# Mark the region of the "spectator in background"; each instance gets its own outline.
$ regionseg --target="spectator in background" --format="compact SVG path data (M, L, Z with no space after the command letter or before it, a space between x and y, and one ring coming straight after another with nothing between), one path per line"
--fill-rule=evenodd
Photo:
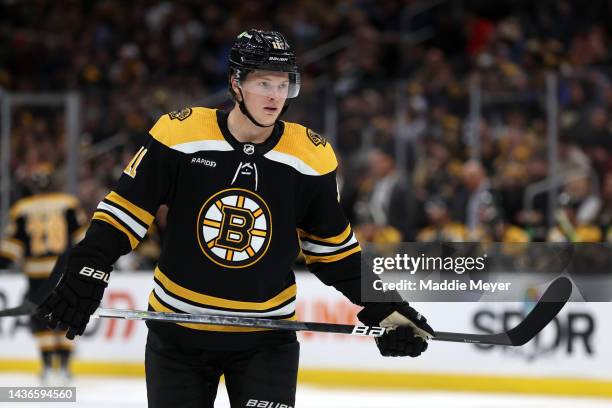
M612 168L612 85L609 15L612 10L608 0L590 0L587 8L575 0L533 4L526 2L447 2L423 10L418 2L377 2L373 0L289 3L266 0L245 3L238 14L233 4L210 0L204 8L195 0L135 2L96 0L69 3L41 0L35 8L23 2L5 2L0 13L0 25L6 29L0 37L0 87L12 91L55 91L76 90L81 93L81 147L83 160L80 171L81 198L91 211L122 169L122 155L132 155L146 129L144 125L163 113L189 105L222 105L226 80L224 63L237 26L275 27L291 33L300 52L330 43L339 50L308 64L302 77L302 94L309 102L289 109L288 120L313 123L313 128L321 130L337 112L335 147L348 163L358 162L373 145L389 151L399 137L406 145L407 172L413 169L419 212L430 197L440 195L452 200L449 207L471 225L478 211L467 211L470 196L465 179L459 189L456 185L470 148L462 134L468 127L470 77L478 78L483 90L479 159L494 187L500 189L500 212L507 222L525 225L533 240L544 240L548 232L547 193L536 195L532 212L521 208L525 187L546 177L545 116L541 105L545 73L555 71L559 78L561 135L559 168L561 176L596 173L601 177ZM64 161L62 145L65 131L58 108L44 115L30 106L15 110L12 135L11 174L16 175L11 200L22 197L20 182L39 162L48 161L59 171ZM371 183L366 190L374 191L376 180L352 168L344 174L348 196L355 197L353 186ZM396 87L402 86L406 110L399 130L392 118L401 105ZM408 37L422 29L431 37L421 42ZM418 228L423 226L426 217L417 212ZM383 228L367 220L373 232ZM342 37L354 39L343 48ZM517 175L516 167L525 169L523 177ZM331 102L334 109L321 109Z
M568 177L569 175L580 174L587 175L591 173L592 169L591 160L587 154L578 145L577 140L579 140L578 135L570 136L566 133L561 133L558 146L559 160L557 166L560 177Z
M606 230L610 226L612 226L612 171L609 171L604 177L602 182L601 193L601 208L596 220L596 224L599 225L602 230Z
M413 176L416 194L419 200L423 202L430 196L437 195L441 195L446 198L452 197L454 180L461 168L461 162L453 158L447 146L441 138L432 136L423 140L422 143L423 148L418 157Z
M601 229L596 225L584 223L580 223L577 218L578 209L580 205L580 201L566 192L559 195L559 204L560 208L556 211L555 217L557 224L549 231L547 239L550 242L590 242L594 243L602 241L603 235Z
M591 182L588 177L579 175L575 176L566 183L564 187L564 193L568 195L572 203L575 203L576 209L576 222L580 225L591 225L596 222L596 218L600 211L602 205L600 197L592 192Z
M416 240L419 242L462 242L468 240L468 232L466 228L463 224L453 221L450 214L447 201L442 197L438 196L434 196L425 203L425 210L428 220L428 226L422 229L418 232Z
M502 210L496 206L493 202L487 200L480 208L479 219L479 223L475 230L468 234L468 241L484 242L519 243L525 243L530 242L530 238L528 234L524 229L510 223L503 217Z
M373 149L368 156L369 167L368 172L369 177L362 184L360 190L360 202L356 204L358 208L358 217L366 222L362 224L370 224L362 230L367 231L371 241L378 232L387 226L397 230L399 241L414 241L415 215L416 208L414 196L410 183L396 171L395 162L392 153L378 149Z
M493 199L493 194L490 181L481 163L477 161L471 160L464 165L462 172L462 184L453 197L453 214L455 219L465 224L470 232L474 232L479 222L480 214L483 206L488 205Z
M595 106L587 116L588 123L579 123L579 127L575 132L575 141L586 153L591 160L595 169L601 177L602 176L612 148L612 123L606 110L601 106Z

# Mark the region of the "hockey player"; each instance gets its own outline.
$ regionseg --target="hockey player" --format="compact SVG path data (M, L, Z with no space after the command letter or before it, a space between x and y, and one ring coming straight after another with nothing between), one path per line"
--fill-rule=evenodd
M27 182L28 191L33 194L15 202L9 212L9 221L4 239L0 243L0 270L12 263L19 263L28 279L28 292L33 293L40 289L51 272L58 257L72 245L80 240L84 233L86 220L77 198L69 194L53 192L52 179L50 169L42 166L28 177ZM66 339L64 331L52 330L48 327L47 321L37 316L31 316L30 323L32 332L37 340L42 360L41 380L48 382L53 372L53 358L59 359L59 376L64 382L70 378L69 363L74 341Z
M219 314L287 319L295 319L296 283L291 267L301 247L311 272L327 285L332 285L354 303L365 306L358 316L365 324L396 327L376 342L383 356L419 356L427 347L426 339L434 333L425 320L405 302L363 304L360 294L360 247L338 204L335 175L337 162L328 140L301 125L278 120L292 98L297 97L301 84L294 53L282 35L276 32L252 30L239 34L230 53L229 90L236 103L230 113L201 107L189 108L163 115L150 131L150 138L129 163L116 186L99 205L84 240L69 254L66 271L54 292L40 307L40 313L49 317L51 322L67 328L69 339L82 333L91 315L99 304L116 258L132 250L141 241L160 203L169 207L163 248L154 275L154 288L149 297L149 308L156 311ZM145 358L148 401L150 407L212 407L221 374L224 378L232 406L294 406L299 349L294 332L191 324L170 324L150 322Z

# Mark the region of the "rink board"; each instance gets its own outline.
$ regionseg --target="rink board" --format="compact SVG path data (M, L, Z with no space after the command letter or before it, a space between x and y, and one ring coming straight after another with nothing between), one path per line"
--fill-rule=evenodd
M381 386L396 388L416 388L495 391L513 391L612 396L612 350L609 345L612 334L611 303L576 303L567 305L555 321L533 341L520 348L486 347L469 344L431 342L429 351L419 358L382 358L370 338L318 333L301 333L301 381L330 385ZM92 321L85 335L77 342L75 371L83 373L97 373L142 375L146 327L143 323L105 319ZM524 305L517 303L414 303L415 307L426 315L434 328L445 331L481 332L485 330L501 331L505 322L511 327L524 311ZM298 274L298 319L303 320L342 323L355 323L356 306L352 305L333 289L325 286L310 274ZM38 352L25 318L0 320L0 370L36 370ZM152 285L152 273L115 273L105 294L104 306L111 308L146 308L148 295ZM3 275L0 281L0 308L17 305L25 291L26 280L18 275Z

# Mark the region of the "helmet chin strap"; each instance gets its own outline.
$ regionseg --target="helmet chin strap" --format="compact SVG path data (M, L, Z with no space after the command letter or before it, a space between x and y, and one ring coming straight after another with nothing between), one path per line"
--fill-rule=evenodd
M258 122L251 114L248 110L244 101L244 97L242 91L240 87L238 87L239 93L240 93L241 99L239 103L239 107L242 113L255 125L259 127L265 128L270 127L275 125L276 121L272 124L268 125L264 125ZM285 113L288 108L288 102L285 102L284 106L281 112L277 118L277 120Z
M264 125L258 122L251 114L248 110L244 102L244 97L241 88L238 88L241 98L239 105L241 112L246 116L247 116L252 123L259 127L265 128L269 127L274 126L275 123L274 123L270 125Z

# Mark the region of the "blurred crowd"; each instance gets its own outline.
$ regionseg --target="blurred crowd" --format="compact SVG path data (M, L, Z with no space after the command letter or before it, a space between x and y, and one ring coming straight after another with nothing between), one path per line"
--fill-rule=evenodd
M282 31L296 50L303 77L302 91L285 118L302 123L332 139L341 162L339 173L342 205L362 240L378 242L413 241L549 241L612 242L612 32L612 5L607 1L548 0L450 1L384 0L285 1L257 0L196 1L108 0L56 2L0 1L0 87L9 91L79 91L82 103L80 149L83 160L79 171L80 195L86 209L91 211L110 188L158 115L190 104L227 108L227 56L236 34L250 27ZM27 178L41 168L53 168L62 176L66 127L61 108L18 107L13 110L11 168L14 179L12 200L28 193ZM550 177L547 106L547 74L557 74L556 97L559 109L557 178L552 195L540 188ZM474 87L480 90L480 122L469 121Z

